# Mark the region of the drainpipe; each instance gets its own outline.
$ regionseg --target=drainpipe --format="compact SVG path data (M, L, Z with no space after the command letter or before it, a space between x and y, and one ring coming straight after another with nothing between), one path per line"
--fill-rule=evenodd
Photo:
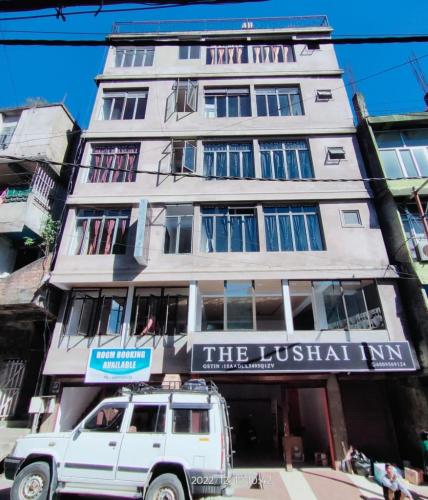
M419 214L422 220L426 237L428 240L428 221L419 196L418 192L427 184L428 184L428 179L416 189L413 186L413 194L411 198L415 197L415 199Z

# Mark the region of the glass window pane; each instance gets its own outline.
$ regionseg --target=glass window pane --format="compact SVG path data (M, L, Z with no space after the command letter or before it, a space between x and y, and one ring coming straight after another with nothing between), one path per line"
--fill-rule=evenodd
M419 176L419 174L417 170L410 151L408 150L401 150L400 153L406 170L409 177L415 177Z
M146 115L147 98L145 97L141 97L138 99L137 106L137 110L135 114L135 119L138 120L143 120Z
M217 99L217 117L226 117L226 96L218 96Z
M126 50L125 52L125 56L123 64L124 67L131 67L134 55L134 50L132 49L130 50Z
M215 245L215 251L220 252L228 252L228 223L226 217L215 217L215 228L216 232Z
M240 116L246 117L251 116L251 113L250 96L248 95L244 96L240 96L240 106L241 110L240 112Z
M181 220L180 229L179 250L178 248L179 253L191 253L192 233L192 222L193 218L189 216L190 217L182 217Z
M139 50L137 49L135 54L134 63L134 67L141 67L143 63L144 53L144 51L143 50Z
M380 155L385 172L387 177L392 178L399 178L403 176L403 175L396 151L380 151Z
M267 296L269 297L257 296L256 299L256 324L257 330L264 331L272 331L285 330L285 323L283 305L283 300L282 295L277 297Z
M145 55L144 66L152 66L154 57L154 49L152 48L150 49L146 49Z
M318 281L313 283L318 325L319 330L330 329L343 329L347 327L347 324L340 285L339 281Z
M402 140L399 132L383 132L375 135L377 143L379 148L390 148L399 147L403 145L403 141Z
M125 411L125 407L118 406L111 404L112 405L104 406L95 412L95 414L85 421L84 428L89 431L104 432L119 432Z
M114 100L114 104L112 113L111 118L112 120L121 119L125 100L124 97L116 97Z
M302 112L302 107L301 103L300 94L298 93L297 93L289 95L291 99L292 113L295 116L304 114Z
M293 214L293 227L295 240L296 250L299 251L304 251L308 250L308 245L306 229L305 224L304 217L303 215L299 215Z
M357 210L344 210L343 212L342 210L343 217L343 221L345 225L350 225L357 226L361 225L361 221L359 211Z
M132 418L128 432L144 432L148 433L159 432L164 432L165 422L165 406L160 407L156 405L150 406L135 405L134 408Z
M231 117L235 117L239 116L238 111L238 101L239 97L237 96L228 96L229 113L228 116Z
M267 97L269 113L269 116L278 116L279 114L279 109L277 97L276 95L268 95Z
M414 156L415 156L418 167L422 176L428 176L428 149L426 148L424 149L413 149Z
M244 330L253 329L253 312L252 297L227 297L227 325L226 329L231 330Z
M183 46L179 46L179 59L187 59L188 57L188 53L189 47L187 46L181 45Z
M342 282L344 296L348 319L349 329L370 329L370 323L360 282Z
M203 296L202 299L202 319L201 330L205 331L224 330L224 324L223 320L224 314L224 297L215 297Z
M298 331L307 330L314 330L315 328L313 305L312 286L311 281L290 281L289 283L290 295L293 319L294 329Z
M291 113L288 95L286 94L281 94L277 97L279 97L279 105L280 115L283 116L287 116L291 115Z
M267 112L266 97L265 95L256 95L257 111L257 115L260 116L267 116Z
M368 280L363 280L362 283L363 290L370 320L371 327L374 329L381 329L385 328L385 324L381 307L380 300L377 287L375 282Z
M176 243L178 227L178 221L179 221L178 217L167 217L166 220L165 236L164 253L176 253Z
M251 297L252 293L253 286L251 281L227 281L226 286L226 297Z
M166 330L166 335L177 335L181 334L186 333L187 329L188 300L187 296L185 297L177 295L173 295L168 298L168 310Z
M428 146L428 129L419 129L417 130L411 130L403 132L402 134L404 137L405 145L410 146Z
M243 252L243 244L242 225L242 221L241 217L234 216L230 218L231 234L231 242L230 246L232 252Z
M120 67L122 62L122 59L124 54L124 50L122 49L116 49L115 65L116 67Z
M200 56L200 47L198 46L190 46L190 59L198 59Z
M112 107L113 99L111 98L104 98L103 103L102 119L106 120L110 119L111 107Z

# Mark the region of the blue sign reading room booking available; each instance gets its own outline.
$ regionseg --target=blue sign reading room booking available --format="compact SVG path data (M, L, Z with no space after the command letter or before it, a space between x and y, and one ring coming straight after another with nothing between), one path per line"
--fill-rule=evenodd
M85 383L92 383L96 382L101 383L142 382L149 381L152 357L152 348L128 349L116 349L94 348L90 350L85 379Z

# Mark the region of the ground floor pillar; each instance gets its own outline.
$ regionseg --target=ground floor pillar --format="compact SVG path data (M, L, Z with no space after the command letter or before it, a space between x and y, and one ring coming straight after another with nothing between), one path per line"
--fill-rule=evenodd
M340 468L341 461L344 459L346 451L348 448L348 439L340 389L336 375L330 375L327 380L326 391L328 410L330 422L330 429L333 452L334 452L334 466L336 469Z

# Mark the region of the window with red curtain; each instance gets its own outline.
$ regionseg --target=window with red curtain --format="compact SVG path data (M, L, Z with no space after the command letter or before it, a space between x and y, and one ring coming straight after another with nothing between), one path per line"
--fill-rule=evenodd
M134 182L136 177L136 170L138 162L139 148L139 144L114 144L112 145L98 145L92 147L91 162L91 167L89 171L87 182L91 183L108 182Z
M130 215L130 209L108 210L101 210L83 209L78 211L76 218L76 228L73 246L72 253L76 255L90 255L99 254L103 255L116 254L125 254Z

